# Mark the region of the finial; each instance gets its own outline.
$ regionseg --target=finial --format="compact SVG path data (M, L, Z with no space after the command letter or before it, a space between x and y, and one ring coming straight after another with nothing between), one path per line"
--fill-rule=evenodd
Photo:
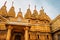
M19 12L21 12L21 8L19 8Z
M12 0L12 7L14 3Z
M43 6L41 6L42 11L43 10Z
M36 9L36 4L35 6L35 11Z
M29 10L30 8L30 3L29 5Z
M7 1L5 1L4 6L6 5Z

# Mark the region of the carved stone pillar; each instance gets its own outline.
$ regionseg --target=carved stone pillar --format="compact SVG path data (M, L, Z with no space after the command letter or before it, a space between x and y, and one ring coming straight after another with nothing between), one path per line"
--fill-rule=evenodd
M8 26L7 36L6 40L10 40L11 34L12 27L10 26Z
M25 33L25 40L28 40L28 30L29 28L27 26L25 29L24 27Z

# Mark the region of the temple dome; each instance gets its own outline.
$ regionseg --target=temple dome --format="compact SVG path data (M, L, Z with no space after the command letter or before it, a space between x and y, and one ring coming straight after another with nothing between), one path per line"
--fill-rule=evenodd
M40 13L38 17L39 20L45 20L49 22L51 21L51 20L47 14L46 16L46 12L45 14L43 7L40 11Z
M12 6L8 12L8 16L11 17L15 17L15 13L16 15L15 10L15 9L13 5L13 1L12 3Z
M0 11L0 15L4 17L8 17L7 16L6 4L7 0L1 8Z
M18 18L23 18L21 10L21 9L20 7L18 14L17 13L17 18L20 17Z
M36 9L36 5L32 15L32 19L37 19L38 17L38 13Z
M30 6L29 4L29 8L28 8L26 13L24 17L27 19L30 19L31 17L31 13Z
M16 17L18 22L21 22L23 18L21 10L21 8L19 8L19 13L18 11L17 17Z
M8 14L9 17L15 17L15 8L12 6L9 11Z

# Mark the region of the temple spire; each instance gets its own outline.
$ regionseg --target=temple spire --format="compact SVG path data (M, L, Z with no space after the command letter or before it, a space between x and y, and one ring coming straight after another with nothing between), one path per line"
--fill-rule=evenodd
M27 19L30 19L31 18L31 14L30 5L30 3L26 13L24 17ZM27 15L28 15L28 16L27 17Z
M18 11L17 18L21 17L19 18L23 18L21 10L21 8L19 8L19 13Z
M43 6L40 7L43 9Z
M44 10L42 5L41 7L40 14L43 15L45 15Z
M36 4L35 6L35 11L36 9Z
M6 0L4 4L1 8L0 11L0 15L4 16L2 17L7 17L7 13L6 6L7 1Z
M14 3L12 0L12 7Z
M41 8L38 18L40 20L46 20L50 22L50 19L48 15L45 14L47 13L45 13L42 5ZM42 19L42 17L43 17L43 18Z
M21 12L21 8L19 8L19 12Z
M15 17L15 9L13 5L14 2L12 0L12 6L9 11L8 14L9 17Z
M29 10L30 8L30 3L29 5Z
M4 6L6 5L7 1L5 1Z
M43 6L41 6L41 10L43 10L44 12Z
M35 8L32 15L32 19L37 19L38 17L38 11L36 10L36 6L35 4Z

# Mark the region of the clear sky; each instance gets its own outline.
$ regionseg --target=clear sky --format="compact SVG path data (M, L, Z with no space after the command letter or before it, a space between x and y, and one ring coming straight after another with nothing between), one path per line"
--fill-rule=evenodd
M45 11L47 15L49 15L50 18L53 19L58 15L60 14L60 0L4 0L0 0L0 8L4 5L5 1L7 1L6 7L7 5L7 9L9 12L9 10L12 5L12 1L14 1L14 4L13 4L15 8L16 14L18 13L20 7L23 13L23 16L25 14L29 4L30 4L30 8L32 12L34 9L35 4L36 6L36 8L38 12L40 12L38 11L42 8L40 7L43 6L44 10Z

